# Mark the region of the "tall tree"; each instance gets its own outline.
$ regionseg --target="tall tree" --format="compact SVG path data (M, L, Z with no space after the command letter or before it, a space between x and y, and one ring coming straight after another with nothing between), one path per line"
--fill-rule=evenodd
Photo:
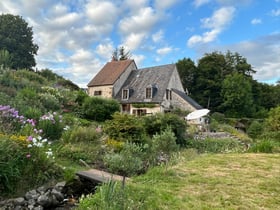
M113 53L112 54L112 59L113 61L126 60L130 58L131 56L130 51L126 51L124 47L125 46L121 46L121 47L115 49Z
M226 112L227 116L234 117L251 117L255 110L254 111L254 106L252 92L252 86L250 80L245 76L244 75L237 72L235 72L232 74L227 76L225 80L223 81L222 86L221 95L223 99L222 107L225 109L225 114Z
M2 14L0 17L0 50L4 50L8 51L11 56L11 61L10 68L19 69L24 69L22 68L30 69L36 65L35 59L34 57L37 53L38 49L38 45L33 43L33 34L32 27L29 27L28 24L22 17L9 14Z
M176 64L177 69L181 79L182 84L185 90L188 90L188 94L192 94L197 73L197 67L196 67L194 62L189 58L183 58L182 60L178 60L178 61Z

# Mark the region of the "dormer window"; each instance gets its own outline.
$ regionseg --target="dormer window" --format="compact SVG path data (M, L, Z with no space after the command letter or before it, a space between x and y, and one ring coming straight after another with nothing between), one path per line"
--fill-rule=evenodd
M146 90L146 99L151 99L152 97L152 87L147 87Z
M129 89L123 89L122 92L122 99L127 100L129 96Z

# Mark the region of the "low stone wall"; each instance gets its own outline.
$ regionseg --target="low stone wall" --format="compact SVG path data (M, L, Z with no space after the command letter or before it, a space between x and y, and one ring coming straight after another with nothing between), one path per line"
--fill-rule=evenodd
M52 210L67 210L75 208L78 204L79 197L83 194L88 194L93 192L97 185L96 183L90 182L86 180L81 181L78 177L70 183L60 182L51 187L42 186L32 190L26 192L24 196L0 201L0 210L47 210L45 209Z

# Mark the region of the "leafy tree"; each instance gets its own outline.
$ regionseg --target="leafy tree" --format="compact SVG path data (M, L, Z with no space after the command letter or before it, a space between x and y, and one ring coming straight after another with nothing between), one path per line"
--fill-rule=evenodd
M131 56L130 52L128 50L127 53L125 49L122 45L121 47L115 49L113 53L112 54L112 60L116 61L123 60L128 60Z
M28 24L22 17L9 14L2 14L0 17L0 50L7 50L10 55L11 62L8 62L8 67L16 69L30 69L36 65L34 55L36 55L38 50L38 45L33 43L33 34L32 27L29 27Z
M228 75L222 84L222 88L221 95L223 99L222 107L225 109L225 113L229 116L234 117L238 117L245 116L250 117L254 111L254 107L252 93L252 87L250 82L247 77L239 73L236 72L231 75Z
M183 59L178 61L176 64L181 80L183 86L185 90L188 90L190 94L191 94L194 87L195 81L197 74L197 67L196 67L194 62L189 58L183 58Z

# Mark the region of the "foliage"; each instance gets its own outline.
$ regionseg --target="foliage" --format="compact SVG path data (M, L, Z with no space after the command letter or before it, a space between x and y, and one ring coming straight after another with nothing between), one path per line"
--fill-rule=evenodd
M44 137L53 140L57 140L61 137L64 127L63 117L57 113L55 112L48 112L48 113L40 117L38 124L38 128L43 130L44 132Z
M187 90L190 95L191 93L192 95L193 89L195 86L195 82L197 74L197 68L195 65L194 61L193 61L189 58L183 58L182 60L178 60L176 64L177 69L180 76L181 81L184 89Z
M85 118L88 119L97 121L101 122L106 120L108 119L112 119L112 114L119 111L120 109L118 102L112 99L106 99L98 97L88 97L87 99L86 97L82 106L82 111L84 115Z
M11 66L12 66L12 57L9 52L5 49L4 50L0 50L0 69L5 69Z
M230 75L229 75L223 80L221 94L223 98L223 101L221 105L225 111L226 115L232 117L251 117L254 112L254 107L252 95L252 89L250 81L243 75L239 73L234 73Z
M265 121L265 126L266 130L271 131L279 131L280 129L280 106L279 106L275 108L274 108L269 111L268 116Z
M62 138L63 142L66 143L78 143L85 142L95 144L99 141L102 134L102 130L101 127L92 126L90 127L85 127L77 126L79 127L75 127L69 128L71 127L66 127L63 129L67 131L63 133Z
M150 155L155 155L157 159L164 159L164 161L168 161L170 158L172 153L176 151L178 151L179 147L176 143L176 138L170 127L168 127L168 128L162 131L158 134L155 134L152 139L152 154Z
M123 147L119 153L111 152L113 153L107 153L104 157L104 162L105 164L108 168L110 172L117 174L119 174L125 177L134 175L142 171L143 169L143 161L141 157L143 150L143 146L132 143L126 142L123 146Z
M28 26L28 24L22 17L9 14L2 14L0 17L0 50L7 50L11 56L10 55L11 62L8 63L10 68L17 69L24 69L22 68L30 69L36 65L35 59L34 57L37 53L38 49L38 45L33 43L33 34L32 27Z
M252 138L254 139L261 135L263 131L263 124L256 120L254 121L250 124L250 125L247 130L247 134Z
M121 47L115 49L113 53L112 54L112 59L113 61L128 60L131 56L129 51L125 51L127 50L123 47L125 46L121 46Z
M186 143L186 124L184 120L182 119L177 115L170 113L164 113L166 114L161 113L157 113L157 114L151 116L147 116L143 118L144 120L144 124L145 130L148 135L152 137L154 135L163 131L169 127L170 127L176 138L176 143L181 146L184 146Z
M143 127L143 123L142 119L137 117L137 116L126 114L115 113L112 120L107 120L104 125L104 132L111 138L116 140L126 142L124 141L135 142L142 142L145 138L145 131Z
M250 152L259 153L272 153L274 149L275 145L273 142L274 141L266 140L262 140L258 141L251 146L249 150Z
M192 139L188 140L187 144L187 148L191 148L195 149L200 153L222 153L237 152L242 151L243 147L236 139L232 139L228 138L223 139L205 138L207 139Z

